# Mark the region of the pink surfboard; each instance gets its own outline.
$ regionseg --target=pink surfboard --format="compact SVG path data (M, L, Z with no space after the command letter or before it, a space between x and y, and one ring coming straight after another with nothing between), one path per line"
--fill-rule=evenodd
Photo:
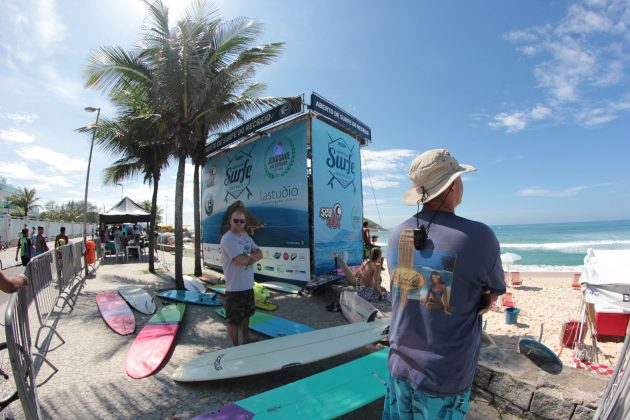
M133 314L127 303L122 298L117 291L98 294L96 297L97 306L104 321L111 329L121 335L129 335L135 331L135 319Z
M153 373L159 368L170 351L180 325L180 322L183 317L185 306L182 302L165 306L153 316L136 337L127 354L125 365L126 372L130 377L138 379L146 377Z

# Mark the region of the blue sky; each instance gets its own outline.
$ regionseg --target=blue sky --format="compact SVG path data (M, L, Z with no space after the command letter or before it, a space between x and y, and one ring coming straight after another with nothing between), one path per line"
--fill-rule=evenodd
M281 59L258 73L257 79L268 84L267 95L286 96L316 91L371 126L373 143L362 151L370 176L364 171L365 215L390 228L416 211L400 202L401 195L410 185L406 175L410 161L425 149L446 148L461 162L475 165L480 172L466 175L464 201L456 213L491 224L502 224L621 219L630 215L629 161L630 155L630 5L628 1L555 1L533 2L496 0L479 2L403 1L392 6L367 1L319 2L225 0L214 2L224 19L245 16L261 20L265 27L260 42L287 42ZM118 45L129 48L138 40L145 11L141 2L132 0L65 2L50 0L4 0L0 26L0 175L14 185L36 187L42 203L50 201L82 200L90 137L73 132L96 117L82 110L85 106L102 107L102 115L112 117L114 107L97 91L83 89L84 66L91 51L102 45ZM113 159L96 148L92 163L89 200L107 208L120 199L121 187L102 185L102 171ZM174 168L164 176L159 197L161 207L169 203L168 218L172 223L175 174ZM151 188L137 181L124 183L124 194L139 200L150 198ZM192 223L192 165L187 168L184 223ZM186 6L170 0L173 23Z

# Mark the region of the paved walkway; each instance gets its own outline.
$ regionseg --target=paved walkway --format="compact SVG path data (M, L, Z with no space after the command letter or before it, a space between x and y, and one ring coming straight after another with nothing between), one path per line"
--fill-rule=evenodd
M171 379L174 370L198 354L229 347L225 323L211 308L187 304L183 323L176 339L174 350L162 368L150 377L139 380L130 378L125 372L124 363L127 351L135 336L119 336L108 328L101 319L95 303L95 295L101 292L113 290L120 286L132 284L143 287L152 294L175 287L167 272L157 275L149 274L147 262L115 263L115 258L110 258L97 268L97 278L87 280L86 286L81 292L74 310L65 312L60 319L57 330L66 343L46 356L61 370L50 377L51 371L45 364L38 375L38 383L47 381L37 389L43 418L81 419L86 418L185 419L223 405L294 381L349 361L374 351L376 347L372 345L330 359L284 371L225 381L187 384L177 383ZM274 293L271 300L279 307L273 314L321 329L346 323L341 313L327 312L324 307L331 302L331 296L303 296ZM376 419L381 417L382 399L345 417L349 419ZM487 418L493 415L481 404L474 404L469 418ZM18 400L0 414L24 418L21 406ZM137 323L136 334L151 317L134 311ZM184 257L184 273L193 273L193 259ZM387 303L379 303L380 309L386 313L390 310ZM166 253L165 260L172 262L172 256ZM158 309L163 303L156 298ZM253 333L254 338L266 338Z

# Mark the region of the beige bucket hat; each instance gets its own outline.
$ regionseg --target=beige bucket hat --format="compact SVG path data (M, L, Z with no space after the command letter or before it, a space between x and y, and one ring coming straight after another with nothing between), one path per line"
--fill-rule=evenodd
M448 150L444 149L434 149L425 152L415 158L411 164L408 174L409 179L413 182L413 186L403 195L402 200L404 204L411 205L416 205L419 200L421 204L430 201L441 193L458 177L467 172L476 171L477 169L470 165L459 164L457 160L451 156Z

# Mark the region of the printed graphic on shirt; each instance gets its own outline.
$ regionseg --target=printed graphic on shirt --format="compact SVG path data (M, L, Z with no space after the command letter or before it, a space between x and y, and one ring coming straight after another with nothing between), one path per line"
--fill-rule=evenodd
M440 310L449 316L455 308L449 305L453 278L453 274L456 258L455 254L436 251L424 252L422 256L415 249L413 243L413 231L408 229L401 234L397 248L394 252L394 261L397 262L391 276L392 294L398 297L398 303L402 309L407 305L409 300L413 300L430 310Z

